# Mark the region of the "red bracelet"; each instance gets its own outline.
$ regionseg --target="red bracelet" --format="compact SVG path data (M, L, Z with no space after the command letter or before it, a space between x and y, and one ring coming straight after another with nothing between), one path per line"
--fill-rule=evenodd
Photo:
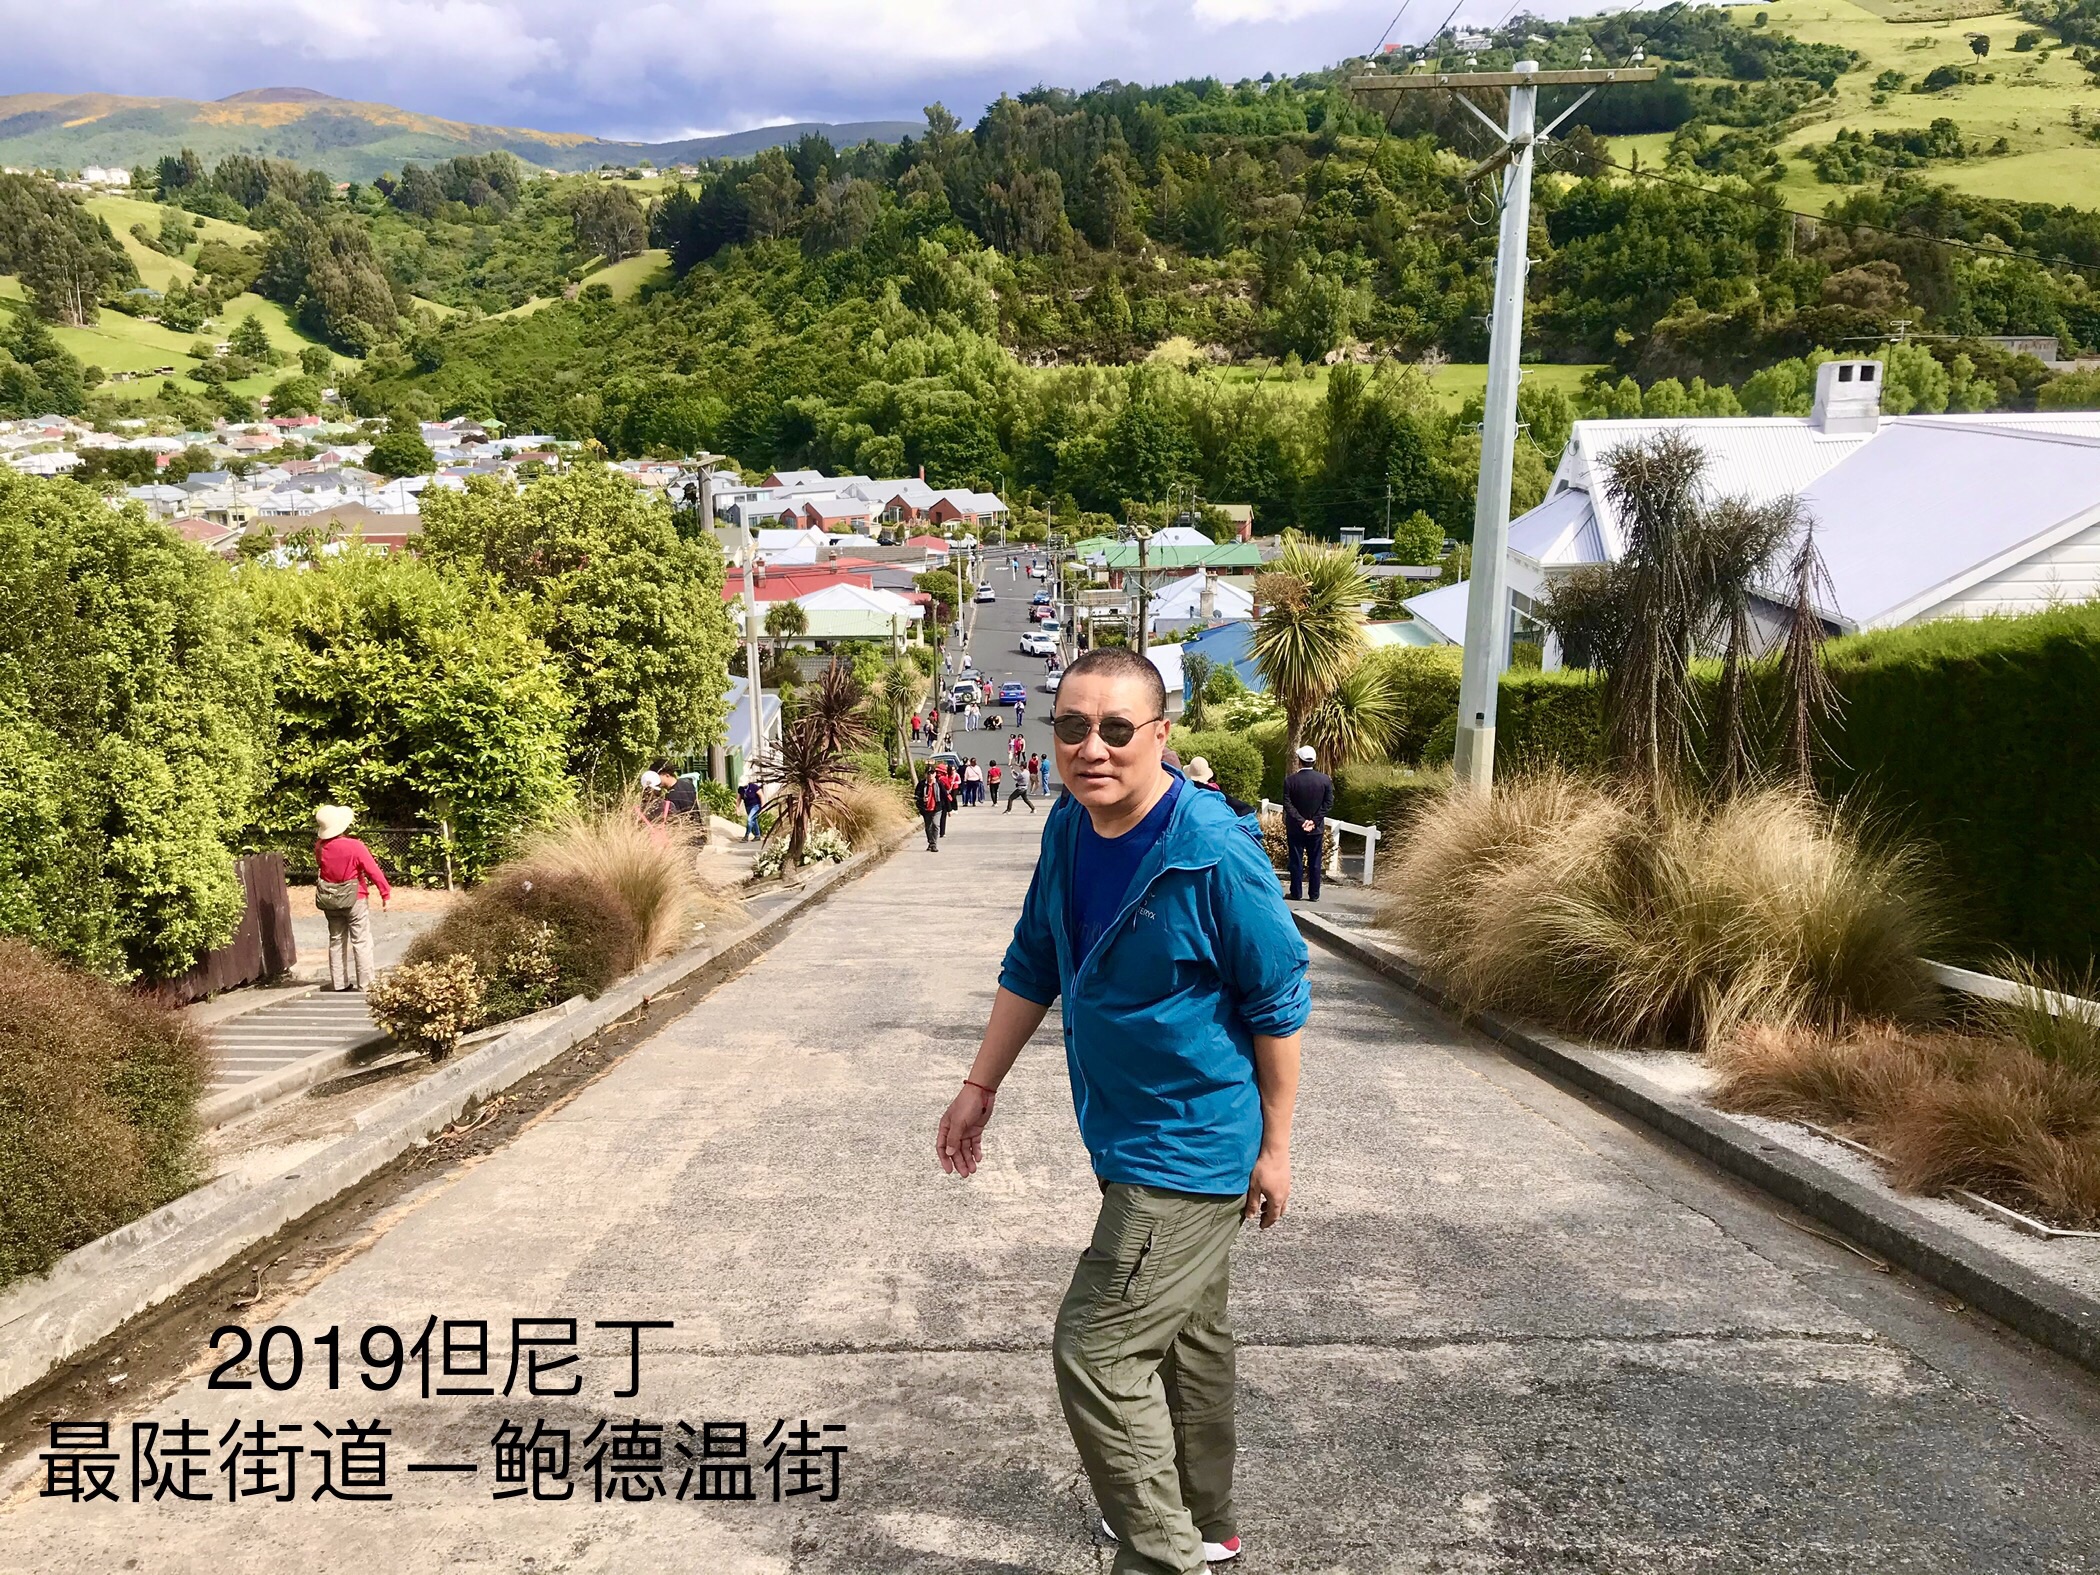
M996 1097L996 1089L966 1078L962 1080L964 1085L978 1088L990 1097Z

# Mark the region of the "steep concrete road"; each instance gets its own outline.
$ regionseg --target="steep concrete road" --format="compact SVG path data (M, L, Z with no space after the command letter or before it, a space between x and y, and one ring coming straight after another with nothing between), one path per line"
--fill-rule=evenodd
M25 1572L640 1571L1088 1571L1106 1567L1053 1394L1047 1345L1054 1308L1097 1201L1070 1112L1054 1017L1002 1095L982 1174L965 1184L935 1170L931 1132L975 1042L1041 820L963 811L939 855L910 847L806 918L785 942L499 1152L433 1180L320 1279L242 1316L306 1336L304 1373L288 1391L207 1392L208 1357L172 1395L131 1395L113 1420L190 1418L207 1436L199 1503L129 1502L129 1431L116 1429L115 1504L41 1500L31 1480L0 1511L0 1569ZM2100 1403L2094 1385L1782 1218L1761 1200L1532 1076L1362 972L1317 952L1292 1214L1240 1254L1242 1492L1250 1571L2071 1571L2100 1558ZM493 1381L462 1359L432 1387L502 1386L513 1316L582 1321L581 1394L566 1400L418 1396L417 1363L386 1393L361 1388L363 1330L384 1322L414 1338L430 1317L491 1320ZM311 1501L320 1461L303 1455L294 1501L226 1500L223 1434L260 1417L306 1428L267 1445L340 1451L345 1419L387 1426L389 1502ZM838 1499L772 1501L763 1439L777 1418L845 1427ZM693 1503L678 1420L748 1422L757 1502ZM571 1500L494 1499L499 1428L569 1429ZM591 1459L618 1484L601 1419L664 1423L663 1498L593 1503ZM676 1321L642 1335L641 1395L620 1399L627 1334L590 1325L620 1318ZM342 1389L328 1393L321 1333L339 1325ZM480 1466L478 1473L408 1473L408 1464ZM289 1337L277 1336L273 1376L287 1381Z

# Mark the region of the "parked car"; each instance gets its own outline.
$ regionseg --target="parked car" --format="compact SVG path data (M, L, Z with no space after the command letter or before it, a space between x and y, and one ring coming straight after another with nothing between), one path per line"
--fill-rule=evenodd
M982 690L975 680L965 679L952 684L946 703L951 712L962 712L968 705L982 702Z
M1032 594L1031 605L1036 606L1049 605L1052 600L1051 594L1045 589L1039 589Z
M1029 610L1030 621L1039 622L1055 618L1055 609L1048 604L1033 605Z
M990 582L978 587L974 600L979 603L991 603L996 601L996 592Z
M1045 692L1053 696L1057 694L1062 675L1061 671L1053 671L1046 676L1042 687Z
M1001 705L1010 705L1026 702L1026 685L1018 681L1005 681L998 690L997 703Z
M1030 577L1039 580L1047 579L1048 575L1047 568L1041 563L1033 563L1028 570Z
M1026 632L1020 637L1019 648L1022 654L1037 657L1052 655L1058 649L1056 640L1038 628Z

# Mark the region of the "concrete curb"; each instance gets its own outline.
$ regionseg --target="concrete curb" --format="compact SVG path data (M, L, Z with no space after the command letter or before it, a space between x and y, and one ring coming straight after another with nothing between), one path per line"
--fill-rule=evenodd
M196 1192L71 1253L42 1280L18 1287L0 1302L0 1400L16 1395L139 1315L362 1181L407 1149L449 1125L468 1108L523 1079L581 1041L674 988L696 980L711 984L737 971L775 944L792 924L839 885L885 860L915 827L884 844L812 875L779 911L716 942L704 942L639 973L573 1013L494 1041L361 1114L355 1130L303 1162L299 1169L244 1189L217 1181L200 1190L215 1200L203 1210Z
M2100 1302L2087 1298L1807 1157L1771 1144L1703 1105L1661 1087L1571 1041L1488 1013L1468 1013L1454 997L1407 958L1303 908L1293 914L1306 937L1369 968L1452 1015L1515 1054L1625 1112L1722 1168L1772 1194L2027 1337L2090 1370L2100 1374Z

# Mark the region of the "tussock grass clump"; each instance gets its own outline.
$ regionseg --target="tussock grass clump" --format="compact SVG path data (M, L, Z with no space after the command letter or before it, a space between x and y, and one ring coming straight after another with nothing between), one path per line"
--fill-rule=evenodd
M1871 848L1812 798L1782 789L1759 790L1714 805L1673 794L1655 799L1554 773L1505 783L1488 796L1455 791L1421 809L1380 880L1387 896L1380 917L1472 1006L1510 1010L1613 1041L1711 1047L1743 1023L1803 1024L1837 1030L1867 1019L1912 1019L1929 1011L1936 997L1919 955L1935 929L1913 858Z
M62 964L15 939L0 937L0 1285L46 1270L65 1253L187 1192L198 1180L195 1113L209 1071L202 1039L173 1011Z
M563 878L601 882L614 893L640 929L641 962L660 956L688 942L695 922L728 907L698 876L693 851L678 827L644 823L631 802L603 810L573 812L549 822L526 837L518 856L504 867L541 879Z
M816 816L818 822L839 832L855 852L880 843L912 822L912 813L898 787L886 781L856 780L842 785Z
M1713 1059L1722 1076L1712 1098L1720 1108L1830 1126L1888 1157L1890 1180L1901 1189L1928 1194L1958 1186L2077 1228L2100 1227L2100 1076L2043 1055L2011 1036L1913 1032L1871 1024L1846 1036L1804 1028L1746 1028L1716 1048Z

